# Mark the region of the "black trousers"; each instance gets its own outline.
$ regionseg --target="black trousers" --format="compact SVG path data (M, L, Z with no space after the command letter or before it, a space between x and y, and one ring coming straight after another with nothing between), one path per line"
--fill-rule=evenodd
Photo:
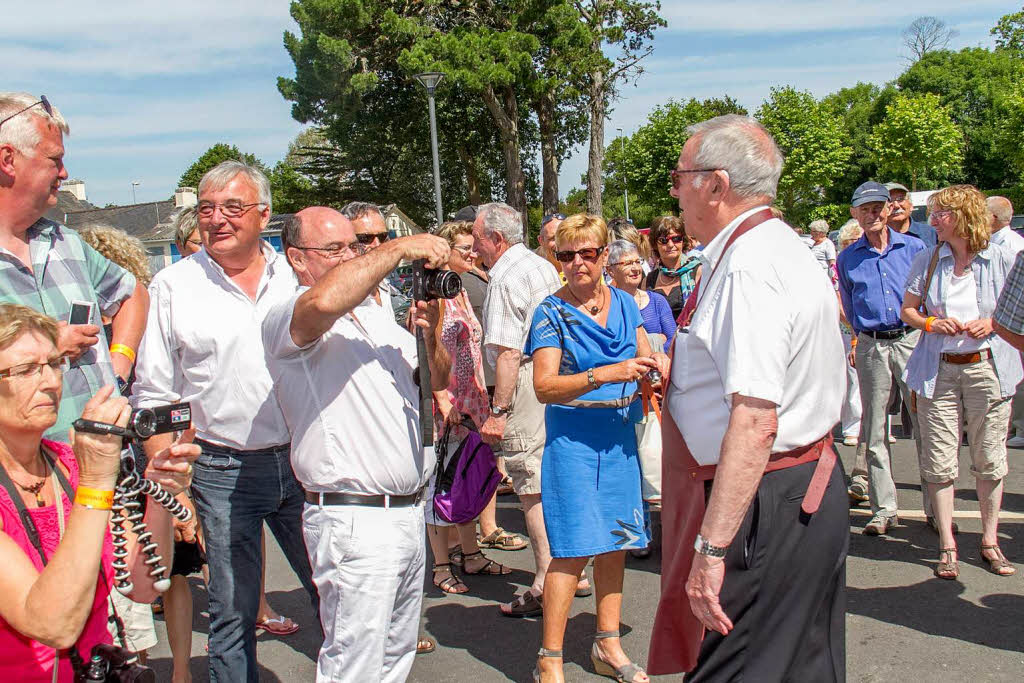
M838 458L819 510L809 517L799 508L815 467L814 462L765 474L742 524L725 557L726 572L720 599L725 612L732 620L735 628L726 636L710 631L704 639L695 670L684 678L688 682L744 682L843 683L845 679L845 567L849 541L849 515L844 473Z

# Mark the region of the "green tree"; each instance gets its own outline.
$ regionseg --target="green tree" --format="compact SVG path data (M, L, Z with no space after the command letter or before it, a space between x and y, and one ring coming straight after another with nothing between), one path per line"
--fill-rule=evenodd
M1024 57L1024 5L1021 11L1004 15L990 31L991 35L996 36L996 45L998 49L1010 51L1020 57Z
M894 176L911 177L911 191L916 191L919 179L926 175L933 180L945 180L959 172L963 161L962 146L962 134L953 121L949 109L942 106L938 96L931 94L916 96L900 96L887 107L884 120L874 128L869 138L869 143L875 152L879 170Z
M825 190L844 172L853 150L844 143L845 136L841 119L828 107L817 101L810 93L786 86L781 88L773 88L768 98L757 111L756 117L771 133L785 156L785 162L779 183L777 200L788 219L796 223L803 223L814 206L824 201Z
M1024 84L1018 84L1012 93L1003 101L1005 114L998 132L995 146L1008 161L1010 166L1017 174L1017 180L1021 185L1021 191L1024 192L1024 147L1021 143L1021 133L1024 129Z
M826 202L839 205L848 204L853 191L867 179L878 177L877 165L868 141L871 129L884 118L886 105L894 98L898 91L890 85L880 87L874 84L858 83L851 87L843 88L825 97L821 105L839 118L844 130L844 140L853 150L842 174L833 180L825 189ZM810 219L829 217L815 215Z
M258 168L262 171L269 174L269 169L254 155L241 152L237 146L224 143L217 143L211 147L202 155L183 173L178 182L179 187L190 187L197 188L203 175L221 162L231 160L240 161Z

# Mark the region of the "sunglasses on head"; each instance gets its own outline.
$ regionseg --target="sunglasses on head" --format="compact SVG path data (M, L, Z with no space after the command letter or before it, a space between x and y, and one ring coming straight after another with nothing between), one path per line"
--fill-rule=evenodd
M573 250L555 251L554 253L557 260L563 263L572 263L578 253L583 260L593 262L603 253L604 247L598 248L585 248L577 250Z
M53 109L46 96L45 95L41 95L39 100L24 108L0 120L0 126L21 114L39 105L42 105L47 114L52 117L53 113Z
M359 243L366 245L372 244L376 239L381 243L386 242L389 238L389 233L385 231L386 232L374 233L360 233L356 235L356 238Z
M566 215L562 213L555 213L553 214L545 215L542 217L541 226L545 225L552 220L566 220Z
M670 236L664 236L657 238L657 242L661 245L666 245L670 242L677 245L682 243L685 238L680 235L672 235Z

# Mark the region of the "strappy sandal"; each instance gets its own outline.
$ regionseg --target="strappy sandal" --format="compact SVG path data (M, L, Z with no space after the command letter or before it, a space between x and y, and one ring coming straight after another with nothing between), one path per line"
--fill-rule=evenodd
M952 559L953 553L957 553L957 548L952 548L939 549L939 561L934 570L934 575L938 578L949 580L956 580L959 576L958 561Z
M450 563L460 568L462 568L464 561L464 556L461 544L458 544L449 549L448 554L448 558Z
M600 631L595 634L594 641L591 652L591 660L596 674L616 679L620 683L635 683L638 675L648 676L645 670L631 661L617 668L601 658L597 642L598 640L610 638L619 638L621 633L617 630L612 631Z
M484 536L478 535L477 540L478 547L489 549L495 549L509 551L516 551L524 549L528 546L527 540L519 534L508 532L499 526L493 533Z
M436 648L436 642L431 638L426 636L422 636L417 640L416 655L428 654L434 652Z
M476 552L463 555L464 562L463 567L463 573L470 575L485 575L490 576L507 575L511 573L511 569L484 556L481 550ZM466 562L479 557L487 562L479 569L475 571L470 571Z
M980 553L982 560L987 563L991 572L997 575L1005 577L1015 575L1015 566L1008 561L998 545L983 545L980 546ZM996 558L989 558L984 555L985 551L992 551L996 553ZM1003 570L1009 569L1008 572Z
M563 650L551 650L544 648L540 648L537 656L543 658L563 658ZM534 683L541 683L541 675L539 670L539 666L535 666L533 673L533 679Z
M501 496L510 495L514 493L511 477L506 474L501 480L495 494Z
M516 618L522 618L540 616L543 612L542 599L534 594L533 591L528 589L525 593L521 595L508 605L510 609L508 611L500 610L501 615Z
M574 595L578 598L588 597L593 594L592 584L584 571L580 576L578 580ZM585 581L585 585L581 587L580 584L583 584Z
M463 594L468 592L468 588L464 582L455 574L449 563L434 564L432 570L434 574L433 581L434 586L438 588L443 592L447 594ZM438 582L437 573L440 571L447 571L450 576ZM461 585L466 590L458 590Z

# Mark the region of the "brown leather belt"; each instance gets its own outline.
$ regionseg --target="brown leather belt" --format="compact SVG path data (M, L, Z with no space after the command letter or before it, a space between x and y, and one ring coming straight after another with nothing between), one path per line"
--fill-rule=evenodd
M416 506L423 498L425 487L414 494L394 496L384 494L374 495L333 492L305 492L305 501L312 505L345 506L362 506L390 508Z
M953 364L963 365L976 363L991 358L992 354L991 350L986 348L972 353L957 354L955 353L941 353L941 360L948 363Z

